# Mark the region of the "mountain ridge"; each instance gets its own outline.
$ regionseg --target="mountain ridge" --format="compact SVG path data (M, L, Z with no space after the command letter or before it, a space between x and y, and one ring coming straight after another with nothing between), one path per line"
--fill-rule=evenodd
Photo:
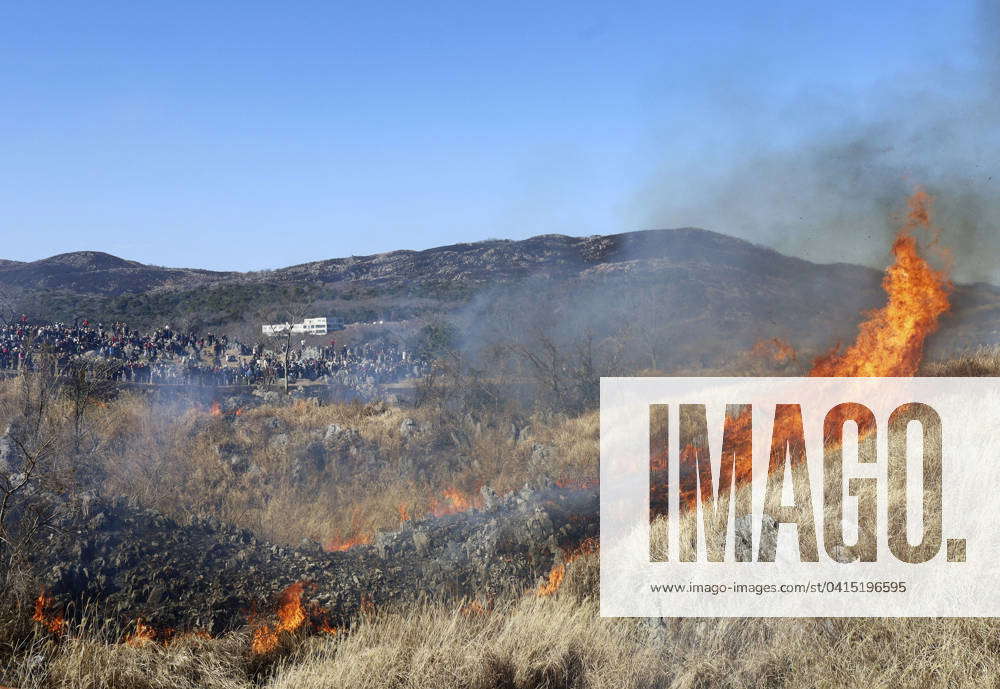
M168 287L182 288L224 280L260 281L311 278L330 283L348 281L378 281L390 279L392 271L405 271L409 277L421 270L423 279L430 277L476 279L472 269L483 271L483 277L524 277L534 272L549 270L564 274L602 263L618 263L646 258L704 259L711 250L711 263L732 263L734 259L782 259L803 266L846 266L875 273L874 269L847 263L819 263L796 257L738 238L705 229L687 227L636 231L604 235L577 236L558 234L543 234L521 240L493 239L446 245L419 250L401 249L373 254L321 259L263 271L225 271L185 267L166 267L123 258L105 252L89 250L63 253L33 261L0 260L0 283L30 289L67 289L84 293L120 294ZM450 260L452 267L442 265Z
M881 271L849 263L817 263L716 232L693 227L579 237L548 234L521 240L493 240L314 261L269 271L244 272L151 266L100 252L73 252L26 263L0 264L0 292L16 290L16 309L37 319L71 321L83 316L100 321L123 320L138 327L159 327L164 323L236 331L246 338L260 337L260 323L294 311L341 316L347 323L453 321L468 340L494 337L485 330L506 321L508 330L523 332L543 324L554 332L580 338L590 331L603 337L630 328L648 340L654 330L664 343L649 343L650 362L712 366L752 347L759 338L781 337L813 353L853 339L866 312L885 304ZM955 286L951 309L931 343L945 351L1000 343L1000 287L979 283Z

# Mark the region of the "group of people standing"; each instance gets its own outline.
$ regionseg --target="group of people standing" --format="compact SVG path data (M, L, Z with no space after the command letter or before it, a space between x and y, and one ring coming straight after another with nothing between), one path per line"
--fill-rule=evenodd
M224 386L269 384L285 378L285 353L265 348L263 343L248 345L224 335L179 331L167 325L144 334L120 321L106 325L85 320L72 324L57 323L37 324L23 316L0 326L0 371L32 371L41 366L42 354L61 371L76 359L100 363L101 374L115 381L163 384L187 384ZM288 354L288 380L304 380L343 384L352 387L390 382L422 375L427 365L393 343L368 343L358 346L339 346L332 339L326 347L307 347L304 340Z

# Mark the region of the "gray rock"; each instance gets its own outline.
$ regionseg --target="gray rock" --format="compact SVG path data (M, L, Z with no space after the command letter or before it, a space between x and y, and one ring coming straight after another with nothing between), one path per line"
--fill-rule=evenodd
M216 447L216 451L222 463L230 468L234 473L241 474L246 472L249 467L249 458L239 446L233 443L224 443Z
M483 499L483 509L487 511L493 510L499 502L499 496L493 489L488 486L483 486L480 491L480 493Z
M352 445L358 443L360 439L360 434L358 430L353 428L343 427L337 424L329 424L324 434L324 443L328 446L332 446L346 444Z
M384 559L390 556L398 534L391 532L379 532L373 540L373 544L380 558Z
M12 473L18 471L20 463L19 451L11 438L9 432L0 438L0 472L7 473Z
M529 536L528 542L538 542L546 539L553 533L553 523L543 508L539 507L535 507L533 516L528 520L527 525Z
M551 449L546 445L539 443L533 443L529 462L530 468L532 474L537 474L545 470L549 466L551 455Z
M9 474L9 482L12 488L16 490L21 489L22 485L28 493L34 492L30 490L31 486L26 486L28 479L27 474L19 472Z
M262 424L263 428L269 431L279 433L285 431L285 425L283 421L275 417L269 417Z
M413 531L412 536L413 543L417 553L422 555L426 553L429 547L430 541L429 535L425 529L420 528Z
M331 444L339 441L342 435L345 433L346 429L337 424L333 423L327 426L324 435L324 442Z
M293 479L300 482L304 481L325 471L327 464L327 453L323 443L319 441L312 441L305 448L295 453L291 471Z

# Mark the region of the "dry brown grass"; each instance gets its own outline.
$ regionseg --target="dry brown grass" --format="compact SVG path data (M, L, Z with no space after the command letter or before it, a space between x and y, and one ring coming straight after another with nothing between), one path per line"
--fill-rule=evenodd
M410 689L576 687L960 687L994 686L1000 674L1000 625L993 619L705 619L616 620L600 618L596 604L597 555L586 555L570 564L560 593L542 600L529 593L486 614L469 614L434 603L382 610L335 637L286 639L288 654L271 666L250 658L246 634L131 649L97 630L85 630L56 643L37 636L0 661L0 682L24 689L53 687L133 689L185 687L248 689L405 687ZM205 512L283 542L396 527L400 502L415 516L428 510L443 488L455 486L472 495L482 484L504 493L543 473L556 480L587 480L597 476L597 413L575 418L485 419L453 418L434 408L382 411L357 405L270 405L249 412L237 421L212 417L202 410L173 410L127 395L87 413L93 458L100 465L102 488L180 517ZM295 482L290 475L297 454L318 440L331 422L357 431L368 451ZM1000 353L992 350L926 369L931 375L980 375L1000 373ZM258 469L254 476L235 474L218 456L219 445L238 447ZM399 427L408 416L427 430L406 439ZM515 441L510 422L531 426L531 433ZM19 626L4 618L3 631ZM288 443L271 442L280 433Z
M945 377L984 377L1000 375L1000 347L982 347L974 351L966 353L946 361L930 363L922 367L922 375Z
M223 638L208 639L191 636L180 639L170 645L150 644L134 647L118 641L117 634L108 633L104 630L87 627L60 641L38 636L30 648L15 658L5 667L0 666L0 680L22 689L56 687L78 689L185 689L189 688L234 689L250 686L251 664L247 662L246 648L249 638L242 634L233 634Z
M633 621L609 620L597 622L593 604L582 604L567 598L558 600L524 599L505 609L482 615L468 615L429 607L400 611L364 623L338 643L325 645L278 674L269 686L277 689L336 687L374 688L379 687L493 688L498 687L650 687L662 677L659 649L647 645L644 628Z
M262 667L248 655L249 638L241 633L214 640L190 639L167 646L152 644L137 649L110 642L94 631L58 644L38 645L45 662L0 670L3 680L23 689L50 687L133 689L195 688L242 689L261 685L270 689L509 689L719 687L746 689L765 687L990 687L1000 672L999 625L993 619L667 619L661 620L599 618L595 594L597 555L587 555L570 564L563 590L549 599L529 595L482 614L432 603L385 610L361 619L353 629L333 637L286 639L291 652L276 664Z
M109 495L128 495L142 504L183 520L193 515L208 515L254 531L272 541L297 545L304 537L324 543L398 528L403 510L412 518L455 507L454 500L477 504L483 485L503 495L541 478L567 482L593 481L598 474L597 413L577 418L503 415L486 418L456 417L438 408L401 409L353 404L316 405L311 403L271 404L249 410L237 418L212 416L205 407L156 404L146 397L125 394L118 399L88 408L85 425L90 464L95 465L100 490ZM349 454L324 443L325 431L332 423L357 434L356 451ZM242 457L249 470L234 471L224 458L234 454ZM319 447L325 448L326 466L318 466L311 458ZM0 383L0 396L16 394L14 382ZM405 434L401 428L407 418L417 423L419 431Z

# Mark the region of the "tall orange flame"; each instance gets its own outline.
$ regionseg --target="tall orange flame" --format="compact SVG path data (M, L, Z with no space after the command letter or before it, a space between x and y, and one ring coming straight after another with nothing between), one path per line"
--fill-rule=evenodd
M893 243L894 263L887 268L882 284L888 298L885 306L869 313L867 320L860 325L857 340L843 352L837 348L816 360L809 374L815 377L850 377L913 376L921 363L925 339L937 329L939 317L950 309L949 296L952 286L946 274L933 268L920 253L914 231L923 227L931 232L931 246L937 246L937 230L932 221L932 197L919 187L908 201L908 214ZM736 448L739 456L750 457L751 415L749 409L734 420L734 436L743 448ZM696 455L701 449L688 445L680 451L681 471L693 470ZM750 461L734 467L733 482L747 482L752 476ZM784 437L792 438L793 428L776 425L773 433L775 445ZM662 487L654 498L653 510L660 513L667 509ZM666 469L666 457L651 457L651 468L654 472ZM682 506L692 506L695 496L690 490L680 496ZM703 485L703 499L710 499L711 486Z
M951 284L944 272L935 270L920 254L914 230L924 228L932 232L936 243L936 231L931 219L932 196L920 188L909 199L907 220L895 238L892 249L896 261L887 270L882 284L888 298L886 306L871 313L867 321L861 324L856 342L841 353L838 348L815 360L810 376L913 376L921 363L925 338L938 329L938 318L950 308L949 299Z

